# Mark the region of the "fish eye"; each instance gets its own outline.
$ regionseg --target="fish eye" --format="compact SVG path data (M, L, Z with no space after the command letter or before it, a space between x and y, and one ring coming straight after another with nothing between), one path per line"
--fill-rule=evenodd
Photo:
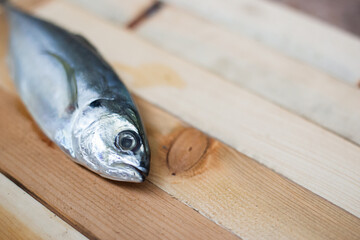
M115 142L115 146L120 149L124 151L135 151L139 148L140 144L140 140L137 133L133 131L129 130L127 130L120 132L116 137Z
M101 107L101 100L99 99L97 100L95 100L88 105L93 108Z

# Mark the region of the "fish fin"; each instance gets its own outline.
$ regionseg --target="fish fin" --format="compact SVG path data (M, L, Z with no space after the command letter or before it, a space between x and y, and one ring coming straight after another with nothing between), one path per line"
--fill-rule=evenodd
M75 72L74 70L63 58L56 54L48 51L46 53L51 56L55 59L61 64L65 71L67 79L68 86L70 91L69 92L69 103L66 109L65 108L65 112L70 113L72 113L78 106L78 98L77 94L78 94L77 88L77 84L75 76Z
M86 38L81 35L77 34L73 34L73 36L76 36L74 37L86 46L91 49L97 53L98 53L98 51Z
M77 34L73 34L74 37L81 43L89 49L91 50L97 55L98 59L100 59L104 65L106 67L110 69L112 69L111 68L107 62L105 61L100 53L95 46L91 44L86 38L81 35Z

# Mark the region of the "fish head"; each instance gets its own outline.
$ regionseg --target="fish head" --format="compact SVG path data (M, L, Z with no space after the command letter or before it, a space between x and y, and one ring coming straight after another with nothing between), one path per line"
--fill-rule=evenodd
M106 178L119 181L134 182L143 182L149 173L150 157L150 151L140 118L137 113L133 108L126 106L122 108L120 103L117 107L111 105L116 104L107 100L103 100L100 107L90 107L79 116L77 127L73 135L74 139L73 142L77 161L88 168Z

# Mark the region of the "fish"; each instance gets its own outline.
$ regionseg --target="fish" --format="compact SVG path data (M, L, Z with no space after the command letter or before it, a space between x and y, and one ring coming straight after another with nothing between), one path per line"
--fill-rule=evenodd
M34 120L45 134L52 141L75 162L105 178L117 181L132 182L143 182L149 173L150 165L150 150L144 127L140 115L131 95L119 77L94 46L87 39L80 35L69 31L51 22L34 16L14 6L7 1L0 0L5 10L9 25L9 68L19 96Z

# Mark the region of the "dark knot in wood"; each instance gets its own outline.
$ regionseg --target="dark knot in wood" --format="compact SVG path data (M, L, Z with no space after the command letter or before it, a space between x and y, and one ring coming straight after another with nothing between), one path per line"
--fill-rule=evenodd
M203 157L206 152L209 145L209 141L207 136L198 130L193 128L189 128L181 132L179 136L174 140L169 150L167 157L167 161L168 167L172 174L173 175L183 172L187 171L195 166Z

